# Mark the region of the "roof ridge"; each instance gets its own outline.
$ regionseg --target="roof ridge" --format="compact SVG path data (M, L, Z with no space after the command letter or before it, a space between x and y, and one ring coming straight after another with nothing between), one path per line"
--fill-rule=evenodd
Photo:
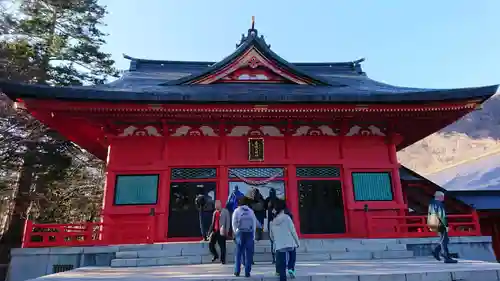
M470 158L465 160L460 161L454 164L441 168L429 173L425 173L426 176L431 175L448 170L455 167L471 162L479 160L485 157L490 156L497 154L500 154L500 148L496 148L498 149L493 150L475 157Z
M163 64L161 63L170 64L198 64L202 65L206 64L210 65L218 63L215 61L194 61L184 60L186 61L178 60L162 60L148 59L133 57L126 54L122 54L123 58L129 60L142 63L150 63ZM363 59L357 59L359 60L350 61L328 62L289 62L292 64L298 66L327 66L331 65L340 66L351 66L354 64L359 64L365 60Z

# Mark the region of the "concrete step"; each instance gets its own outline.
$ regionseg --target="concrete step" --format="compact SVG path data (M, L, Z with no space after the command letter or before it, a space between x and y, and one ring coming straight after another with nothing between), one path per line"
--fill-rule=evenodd
M400 251L407 250L406 244L402 244L396 239L348 239L314 240L301 240L301 245L297 250L297 252L317 253L328 252L377 251ZM150 255L169 256L178 256L203 255L208 253L208 243L204 242L186 243L170 243L143 245L125 245L119 246L119 250L116 254L116 258L141 258L143 254L145 257L158 257ZM270 241L259 241L255 243L255 253L271 253ZM234 253L235 245L233 241L227 241L226 246L228 254ZM153 253L159 251L165 251L169 253Z
M353 260L392 259L408 258L413 257L413 252L407 250L406 244L402 244L396 239L311 239L301 240L301 245L297 250L297 259L303 261ZM111 262L111 267L126 267L162 265L178 265L201 264L211 263L212 258L209 252L208 243L189 243L172 243L145 245L124 245L119 247L119 251L115 253L115 258ZM272 259L270 241L257 241L255 245L255 253L254 260L257 262L271 262ZM234 241L227 241L226 245L228 258L227 261L232 263L235 247Z
M111 267L135 267L152 266L175 265L206 264L212 263L212 256L207 254L201 255L194 255L172 256L166 251L144 251L142 252L127 252L127 255L122 255L111 261ZM297 253L297 261L313 261L320 262L332 260L361 260L384 259L401 259L413 257L413 252L404 250L398 251L358 251L346 252L348 251L314 253L300 252ZM272 255L269 251L268 253L256 253L254 256L254 262L262 262L271 263L272 259ZM235 260L233 254L228 254L226 262L231 263Z
M363 262L348 260L319 262L313 265L309 262L303 262L299 260L296 266L297 280L320 281L357 281L361 280L396 281L424 280L433 281L500 281L500 264L474 261L460 260L458 264L444 264L431 258L413 258L409 259L369 260ZM169 281L190 280L209 281L236 280L233 274L234 269L233 265L205 264L203 265L189 265L146 267L114 268L100 267L87 267L43 277L35 280L54 281L68 280L91 281L99 280L114 281L130 280ZM279 280L274 276L275 266L268 263L257 263L252 269L252 274L250 278L237 279L248 281L260 281Z

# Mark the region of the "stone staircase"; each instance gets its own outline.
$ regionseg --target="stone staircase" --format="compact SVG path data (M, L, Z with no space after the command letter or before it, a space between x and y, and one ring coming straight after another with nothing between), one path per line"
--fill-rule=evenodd
M401 244L399 240L395 239L316 239L312 240L301 240L301 247L297 249L297 261L308 261L353 260L401 259L413 258L413 252L407 250L407 244ZM194 242L196 243L171 243L144 245L124 245L119 247L119 249L111 263L111 267L137 267L154 266L175 265L206 264L211 262L212 257L209 252L208 247L208 243ZM256 242L254 260L256 262L271 262L271 250L269 241L264 240ZM227 259L228 263L233 262L234 244L232 241L227 241L227 247L228 255Z

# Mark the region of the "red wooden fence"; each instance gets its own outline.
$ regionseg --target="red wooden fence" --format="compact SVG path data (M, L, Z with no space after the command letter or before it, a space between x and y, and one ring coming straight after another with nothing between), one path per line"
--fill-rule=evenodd
M25 228L22 247L25 248L70 246L87 246L106 245L154 243L155 224L154 216L150 216L149 219L138 221L130 221L126 223L91 223L93 222L74 224L35 224L31 221L27 221ZM398 215L390 216L375 216L367 213L367 218L368 238L402 238L435 237L436 233L430 231L427 226L427 216ZM478 215L475 213L464 215L448 215L450 236L481 236Z
M410 215L394 216L372 216L368 214L367 216L368 238L406 238L429 237L435 237L436 233L430 230L427 225L427 216L414 216ZM450 236L481 236L481 231L478 217L476 211L471 214L457 215L447 215Z
M89 246L102 245L154 243L154 239L153 235L155 231L154 217L152 215L149 220L135 221L130 221L126 223L117 224L112 222L108 223L97 223L91 222L71 224L35 224L31 221L27 221L25 227L22 247L25 248L70 246Z

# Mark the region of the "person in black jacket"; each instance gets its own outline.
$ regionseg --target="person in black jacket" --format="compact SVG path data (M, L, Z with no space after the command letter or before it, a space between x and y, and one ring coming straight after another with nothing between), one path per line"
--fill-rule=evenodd
M204 221L204 215L206 203L206 199L204 194L200 194L196 196L195 200L195 204L199 214L199 220L200 230L202 237L203 241L208 241L207 232Z
M276 195L276 191L274 188L270 188L269 194L268 198L265 199L265 204L267 211L267 230L269 233L270 225L271 221L273 220L275 215L273 211L275 209L276 203L278 199ZM274 244L272 240L270 238L271 248L272 257L272 261L273 265L275 263L275 259Z
M258 228L257 226L256 240L261 240L262 238L262 234L264 226L264 222L266 215L266 211L265 200L258 188L253 188L251 194L251 202L250 206L254 212L258 222L260 226Z

